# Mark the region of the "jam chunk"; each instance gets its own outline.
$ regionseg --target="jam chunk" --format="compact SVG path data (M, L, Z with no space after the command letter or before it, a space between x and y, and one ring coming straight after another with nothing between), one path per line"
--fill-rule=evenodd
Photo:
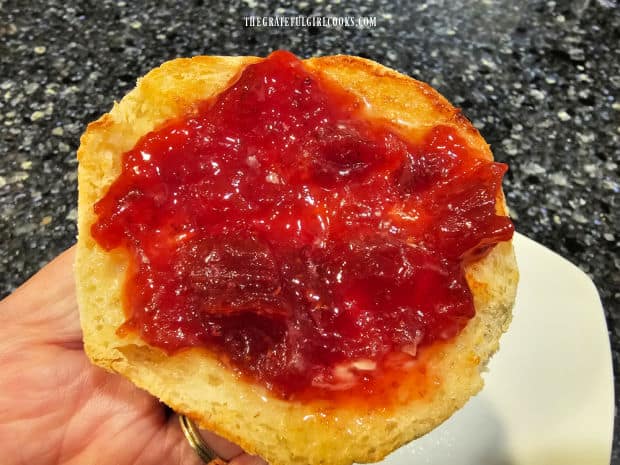
M415 359L419 348L455 337L475 314L472 295L464 276L464 263L513 236L511 220L496 213L496 202L506 165L486 161L448 126L433 127L415 145L402 137L387 123L369 118L360 99L306 70L301 61L287 52L277 52L249 67L221 94L200 104L196 111L168 122L143 137L133 149L123 155L122 172L94 208L97 218L90 232L105 250L126 249L131 265L124 287L126 321L122 329L136 332L150 344L171 353L188 347L205 347L240 373L286 398L352 389L361 384L370 389L382 367L396 358Z

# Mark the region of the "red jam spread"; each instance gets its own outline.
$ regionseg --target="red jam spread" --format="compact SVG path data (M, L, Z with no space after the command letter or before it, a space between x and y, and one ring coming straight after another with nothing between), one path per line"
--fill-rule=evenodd
M385 364L414 360L419 348L454 337L475 314L473 299L464 274L464 263L513 236L513 224L495 211L505 165L488 161L447 126L430 128L415 144L400 136L388 122L369 117L361 100L309 70L291 53L277 52L245 69L225 91L143 137L132 150L124 154L121 174L94 208L98 218L91 231L94 238L106 250L121 248L128 252L130 266L124 290L126 321L121 330L136 331L143 340L170 353L189 347L204 347L230 366L284 398L349 390L359 385L372 386Z

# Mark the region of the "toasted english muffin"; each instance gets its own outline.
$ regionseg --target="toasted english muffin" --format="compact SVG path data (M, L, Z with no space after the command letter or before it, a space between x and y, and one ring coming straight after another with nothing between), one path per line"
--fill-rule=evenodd
M110 112L88 126L78 151L79 173L78 242L76 268L78 295L85 350L94 363L126 377L177 411L194 419L199 425L241 445L247 452L262 456L272 465L345 465L377 461L398 447L428 432L444 421L483 387L481 372L498 346L501 334L507 330L515 297L518 274L511 242L501 242L484 258L466 266L466 277L473 294L476 315L455 338L437 345L426 356L427 373L433 387L423 396L385 409L359 404L355 406L320 404L282 400L264 387L241 378L205 350L189 349L170 355L144 342L134 333L118 336L117 330L125 321L122 292L129 259L121 250L104 251L91 236L90 228L97 219L92 206L103 196L121 171L121 156L135 145L141 137L173 118L183 115L189 106L222 92L245 66L257 62L261 58L202 56L189 59L172 60L149 72ZM365 101L374 115L388 120L404 134L413 128L429 128L440 124L452 126L464 140L490 161L492 154L487 144L470 122L444 98L429 86L371 61L351 56L330 56L305 60L304 64L310 71L341 86ZM507 212L500 194L498 212Z

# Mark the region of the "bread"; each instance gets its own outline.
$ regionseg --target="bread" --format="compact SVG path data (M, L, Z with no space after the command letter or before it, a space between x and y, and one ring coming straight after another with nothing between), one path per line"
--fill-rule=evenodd
M466 276L474 297L476 315L456 338L436 346L426 353L427 378L432 384L427 393L395 408L385 408L288 402L277 397L262 387L243 381L204 350L190 349L169 356L160 350L149 346L133 333L120 338L115 331L123 322L122 289L128 261L121 251L104 251L89 234L95 218L92 205L102 197L121 170L121 155L132 148L141 137L167 120L181 114L193 103L220 93L243 67L261 59L253 57L196 57L169 61L139 80L137 86L107 113L87 127L78 152L79 172L78 244L76 266L79 304L86 352L94 363L128 378L180 413L188 415L203 427L212 430L238 444L250 453L262 456L272 465L348 465L352 463L378 461L394 449L428 432L446 419L482 388L481 373L490 357L498 348L499 338L509 325L518 279L518 274L511 242L499 243L483 260L467 265ZM306 67L365 99L374 115L391 120L405 136L413 128L452 125L464 139L491 161L493 153L478 132L465 117L431 87L368 60L350 56L332 56L305 60ZM500 195L497 209L501 212L507 211Z

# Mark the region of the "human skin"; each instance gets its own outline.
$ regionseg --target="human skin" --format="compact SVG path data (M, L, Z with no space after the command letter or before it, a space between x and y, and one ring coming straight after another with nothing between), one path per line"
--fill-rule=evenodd
M75 250L74 246L56 258L12 294L0 302L0 448L3 464L81 464L198 465L202 463L183 436L177 417L155 398L123 378L92 365L83 350L73 271ZM221 457L231 460L230 465L264 465L265 461L242 452L240 448L209 432L203 432L203 437Z

